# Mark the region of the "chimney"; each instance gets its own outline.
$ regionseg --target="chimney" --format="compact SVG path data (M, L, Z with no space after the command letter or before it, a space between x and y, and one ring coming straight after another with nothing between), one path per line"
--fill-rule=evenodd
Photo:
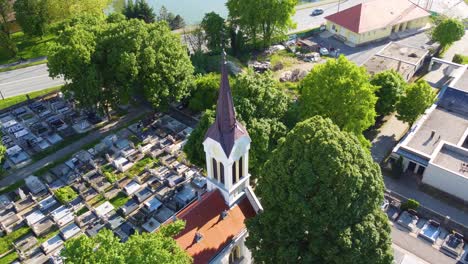
M228 214L227 210L223 210L221 213L221 219L224 220L228 215Z
M436 131L434 130L431 131L431 136L430 137L431 139L434 138Z
M196 243L200 242L203 238L202 234L198 232L196 232L195 237L195 243Z

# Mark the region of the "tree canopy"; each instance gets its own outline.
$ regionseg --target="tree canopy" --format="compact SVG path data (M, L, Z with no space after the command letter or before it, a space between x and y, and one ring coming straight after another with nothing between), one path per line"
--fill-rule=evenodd
M318 115L329 118L343 130L351 132L357 136L364 145L369 144L362 135L362 132L374 124L376 115L375 106L377 99L375 95L377 87L372 85L369 80L369 76L365 68L358 66L341 55L338 59L331 59L323 64L316 65L308 75L303 80L301 84L301 96L300 101L301 115L303 119Z
M283 119L288 108L290 100L283 90L277 88L278 84L273 78L272 73L261 74L250 71L239 76L233 84L232 90L234 103L238 120L245 124L252 141L249 159L249 168L254 178L260 172L263 165L271 152L276 146L279 139L284 136L287 130L283 122ZM202 145L206 131L215 120L215 112L207 110L203 116L199 124L191 134L184 149L189 160L193 163L203 167L205 163L203 146ZM215 104L215 100L211 103Z
M119 104L126 104L132 95L144 93L146 99L152 103L154 107L164 107L174 100L179 100L188 94L193 72L193 68L185 49L182 45L178 36L172 34L165 23L157 23L147 24L139 20L127 20L112 16L107 20L102 17L85 15L84 17L71 19L65 22L56 44L52 45L48 59L49 72L52 77L63 76L65 80L69 81L65 88L67 92L73 92L78 102L86 107L98 109L108 113L109 109Z
M81 236L67 241L64 248L61 252L62 256L66 259L66 263L77 264L91 263L114 264L151 264L155 263L180 264L191 263L192 261L185 251L180 248L172 237L178 233L183 229L185 224L181 221L177 221L167 226L163 226L158 232L154 233L133 234L126 243L121 243L111 230L105 229L101 230L95 237Z
M13 10L13 2L10 0L0 0L0 17L1 31L9 37L10 34L9 19L8 19L10 15Z
M406 86L406 83L399 73L393 70L381 72L373 76L371 80L371 84L377 86L376 96L378 97L377 102L375 107L377 115L384 116L389 114L395 111L395 106L399 99L403 93Z
M211 51L216 52L220 52L222 48L222 34L225 30L225 20L221 16L214 12L210 12L205 15L201 23L201 26L205 33L205 37L207 41L207 46ZM226 39L223 40L226 42Z
M124 8L123 13L126 17L128 19L137 18L135 19L140 19L146 22L147 23L152 23L156 21L156 15L153 8L148 4L146 0L136 0L135 2L132 0L128 0L125 5Z
M316 116L297 124L286 136L270 156L259 176L256 192L261 200L264 212L247 221L249 236L246 242L251 251L256 262L261 263L382 263L391 264L393 259L388 219L379 207L383 199L384 184L380 169L354 135L342 131L328 119Z
M435 101L436 95L432 88L425 80L420 80L415 83L410 84L406 89L404 94L399 101L396 106L397 112L398 112L397 117L400 120L412 124L416 121L419 116L424 113L426 109L430 107Z
M48 7L48 11L50 16L50 21L54 22L58 22L67 19L71 18L77 15L87 14L96 15L103 15L104 10L109 6L112 0L47 0Z
M464 26L462 22L456 19L452 18L446 18L439 23L432 31L432 39L440 43L443 49L444 48L456 41L460 40L465 34L465 30Z
M159 12L158 19L158 21L166 21L171 29L174 30L179 29L185 26L185 22L181 16L180 15L176 15L171 12L169 12L165 6L162 6Z
M14 4L15 15L16 19L24 33L34 36L42 36L45 34L47 25L50 21L50 18L47 4L47 0L16 0Z
M207 109L212 108L216 101L218 94L219 87L220 83L220 75L215 73L208 73L210 74L202 75L198 76L194 82L194 89L192 90L192 94L190 98L188 106L192 111L199 112L204 111Z
M264 47L270 45L275 38L285 36L288 30L295 26L291 18L295 11L297 0L228 0L227 5L229 12L229 16L235 25L239 26L240 30L241 30L250 37L250 38L255 46L260 38Z

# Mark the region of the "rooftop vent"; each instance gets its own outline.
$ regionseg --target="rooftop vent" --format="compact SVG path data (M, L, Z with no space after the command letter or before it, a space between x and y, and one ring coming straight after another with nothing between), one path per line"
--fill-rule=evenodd
M221 212L221 219L224 220L228 215L228 214L227 210L225 210Z
M202 234L198 232L195 234L195 241L196 243L200 242L203 238Z
M436 131L434 129L433 131L432 129L430 138L432 139L435 135Z

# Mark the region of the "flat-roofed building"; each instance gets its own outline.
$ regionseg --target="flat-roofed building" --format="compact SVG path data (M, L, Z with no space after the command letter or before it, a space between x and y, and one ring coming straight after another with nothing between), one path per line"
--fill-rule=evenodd
M468 73L467 66L460 66L463 71L458 71L460 74L453 79L447 87L443 88L436 103L428 109L424 115L416 122L407 134L402 140L394 149L392 155L392 159L403 158L403 167L406 172L417 174L423 183L433 187L462 200L468 201L468 148Z

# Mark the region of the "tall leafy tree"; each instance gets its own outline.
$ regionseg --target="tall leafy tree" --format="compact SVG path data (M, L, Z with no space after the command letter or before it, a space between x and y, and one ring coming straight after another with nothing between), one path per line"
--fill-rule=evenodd
M10 33L9 18L13 11L13 2L10 0L0 0L0 19L1 31L6 34L8 38L10 37Z
M439 23L432 31L432 40L439 42L443 50L448 46L454 42L459 40L463 37L465 33L465 29L463 23L457 19L451 18L446 18Z
M137 18L135 19L140 19L146 22L147 23L152 23L156 21L156 14L154 13L154 9L148 4L146 0L136 0L136 3L132 0L128 0L124 8L123 13L128 19Z
M0 31L0 47L4 49L9 52L11 56L16 56L16 55L18 51L15 41L11 38L10 38L9 34L2 31Z
M73 22L68 21L59 37L57 43L51 47L51 53L48 60L50 74L53 78L61 75L69 82L66 87L68 91L73 92L79 103L85 106L100 109L108 114L109 110L119 104L125 104L133 94L144 94L146 99L152 103L154 107L164 107L174 100L178 100L187 94L190 86L193 70L190 61L178 36L172 34L165 23L159 23L147 24L139 20L124 20L114 16L107 20L88 15L87 18L77 19Z
M363 145L369 145L368 141L363 137L362 132L374 124L376 115L375 106L377 99L375 95L377 87L372 85L369 80L369 76L365 68L358 66L341 55L338 59L332 59L323 64L315 66L311 72L304 78L301 84L301 115L303 119L318 115L329 118L343 130L357 135Z
M316 116L297 124L280 143L277 149L273 152L260 175L256 191L262 202L264 212L247 221L249 233L246 244L250 249L256 262L263 263L349 263L390 264L393 260L388 220L379 207L383 199L384 184L380 169L366 150L362 148L357 138L351 134L342 131L328 119Z
M216 52L220 52L222 48L222 34L225 30L225 20L221 16L214 12L210 12L205 15L201 23L201 27L203 28L207 42L207 46L211 51Z
M47 6L49 15L52 22L58 22L63 20L68 19L77 15L89 14L94 15L103 15L105 9L111 4L112 0L47 0Z
M399 73L393 70L381 72L373 76L370 83L378 87L376 94L378 98L375 108L376 108L376 114L382 116L387 115L395 111L395 106L399 99L403 93L406 83Z
M183 19L180 15L175 15L171 12L169 12L165 6L162 6L159 12L158 18L158 21L166 21L171 29L173 30L181 28L185 26L185 23Z
M211 74L201 75L197 77L194 83L194 88L192 91L192 95L189 101L189 105L188 106L191 110L196 112L200 112L213 107L216 102L217 97L220 83L220 74L210 73Z
M273 78L271 73L261 74L250 71L240 75L234 83L232 91L237 117L241 122L245 124L252 141L249 159L249 167L251 172L254 177L260 172L263 165L271 152L276 146L279 139L284 136L287 130L283 122L283 118L288 108L290 101L289 97L281 90L277 87L277 83ZM202 144L207 130L214 121L215 115L215 111L207 111L202 118L196 129L192 132L184 149L190 161L203 167L205 162L204 157L204 152Z
M405 92L396 106L397 113L397 118L402 121L412 124L416 121L419 116L424 113L426 109L430 107L436 100L436 94L432 88L425 80L420 80L415 83L409 85L405 90Z
M277 37L283 37L287 32L287 31L295 26L291 18L295 11L297 0L229 0L227 3L230 18L235 24L239 26L241 30L249 36L255 45L257 44L257 40L261 39L264 47L268 46Z
M21 27L24 33L34 36L42 36L45 34L47 25L48 25L50 18L47 6L47 0L16 0L14 4L14 8L16 15L16 19Z
M172 237L182 230L184 226L184 222L179 221L163 227L156 233L133 234L126 243L121 243L117 237L109 229L104 229L98 233L98 235L92 238L83 236L70 240L65 243L65 248L61 252L67 263L76 264L93 263L112 264L117 263L140 264L165 263L169 264L176 263L191 263L191 258L180 248Z

